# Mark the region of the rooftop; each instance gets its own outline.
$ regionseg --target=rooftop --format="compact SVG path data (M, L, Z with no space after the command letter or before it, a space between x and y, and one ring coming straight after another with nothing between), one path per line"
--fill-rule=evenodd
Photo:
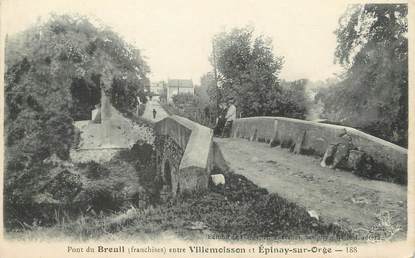
M172 87L187 88L193 88L193 81L190 79L169 79L167 85L168 83L168 87Z

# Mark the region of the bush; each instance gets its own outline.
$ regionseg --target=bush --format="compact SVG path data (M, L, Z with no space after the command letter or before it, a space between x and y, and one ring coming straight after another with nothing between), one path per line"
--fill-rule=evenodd
M96 212L105 211L114 211L118 209L123 206L125 200L121 194L119 194L123 184L113 184L112 182L108 182L101 180L89 184L80 194L77 198L77 202L79 202L80 206L87 206L92 209Z
M90 179L100 179L108 177L108 176L110 173L110 171L105 167L98 163L94 161L88 161L90 162L78 164L79 167L85 169L85 175Z
M174 104L178 107L182 107L187 105L192 106L197 106L198 102L197 97L190 93L180 93L176 95L174 95L172 99Z
M5 178L5 198L6 208L22 203L28 207L35 206L31 197L40 194L39 184L52 175L53 168L44 167L43 161L54 154L63 160L69 159L69 150L79 142L79 135L73 125L74 120L90 118L90 112L99 101L101 96L101 87L108 94L115 107L121 111L127 112L136 109L136 94L140 95L147 81L148 66L142 58L139 50L123 41L119 36L107 28L97 28L85 17L65 15L53 15L46 23L39 23L20 33L10 36L6 42L5 61L7 69L5 73L5 129L6 133ZM90 164L88 175L93 178L108 173L95 164Z
M144 113L146 106L145 104L140 104L138 108L138 114L136 115L141 116L144 114Z

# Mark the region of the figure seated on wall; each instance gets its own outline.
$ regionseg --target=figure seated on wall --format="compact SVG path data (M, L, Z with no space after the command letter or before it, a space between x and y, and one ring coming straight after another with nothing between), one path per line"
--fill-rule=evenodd
M320 164L323 167L328 167L332 169L340 168L353 171L354 174L365 177L370 178L376 178L379 174L379 167L374 161L372 157L368 155L358 147L353 145L351 136L347 134L346 130L338 136L339 138L336 143L331 143L328 147L326 151Z
M344 131L337 136L338 138L335 143L330 143L326 150L326 151L320 164L323 167L328 167L332 169L337 168L341 163L345 163L348 159L350 151L356 149L352 143L352 139L345 129L343 129Z

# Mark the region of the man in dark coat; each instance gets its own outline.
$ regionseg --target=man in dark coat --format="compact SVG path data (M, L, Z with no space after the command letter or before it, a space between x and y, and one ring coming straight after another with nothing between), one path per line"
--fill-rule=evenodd
M225 117L227 112L227 108L225 104L223 103L222 102L219 106L218 116L216 120L216 125L214 129L214 135L219 137L222 136L223 129L225 125L226 121L226 119Z

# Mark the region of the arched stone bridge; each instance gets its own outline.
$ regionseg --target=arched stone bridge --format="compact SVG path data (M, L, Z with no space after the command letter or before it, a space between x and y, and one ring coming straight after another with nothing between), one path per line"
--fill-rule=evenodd
M155 127L156 139L155 145L156 151L156 161L157 171L160 175L164 183L173 195L186 191L200 190L207 189L210 172L214 165L213 138L212 130L182 117L176 116L169 116L156 123Z
M339 224L353 225L355 228L364 225L375 225L384 214L388 214L391 224L406 225L406 200L407 192L405 184L399 184L378 180L371 180L358 176L347 170L320 167L320 160L328 146L338 140L340 134L347 133L356 148L372 158L373 162L379 169L378 173L384 178L394 178L403 181L407 181L407 150L398 146L352 128L279 117L257 117L237 119L233 125L231 138L214 138L212 130L180 116L169 116L156 123L155 128L157 139L157 169L168 189L174 195L180 192L207 189L211 170L215 166L243 175L258 185L309 210L314 210L326 221Z

